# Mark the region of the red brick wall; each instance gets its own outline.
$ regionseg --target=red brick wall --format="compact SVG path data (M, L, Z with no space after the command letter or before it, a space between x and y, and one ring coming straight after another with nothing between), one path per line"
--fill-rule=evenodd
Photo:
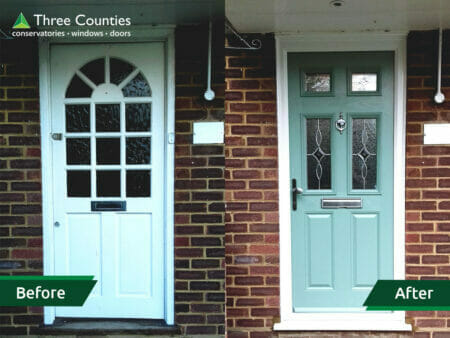
M436 91L437 57L437 42L438 36L436 31L430 32L411 32L408 37L408 90L407 113L406 206L406 275L408 279L449 279L450 273L450 234L450 146L423 146L423 123L448 123L450 119L450 50L448 49L450 34L445 34L444 39L443 68L442 79L443 91L447 99L445 103L440 105L434 103L433 98ZM406 314L413 319L418 331L429 332L434 332L433 337L450 337L450 312L429 311L425 312L410 312ZM432 337L429 333L422 337Z
M260 337L269 336L273 323L273 319L279 316L279 259L277 169L276 104L275 99L274 56L272 47L261 51L244 53L230 53L226 58L226 144L225 148L226 164L226 275L227 332L229 337ZM268 38L267 43L272 43Z
M269 48L261 52L233 53L227 56L226 71L226 168L226 293L227 327L230 337L262 337L271 335L272 323L279 315L278 225L277 200L275 84L273 70L274 66L273 51ZM450 146L423 146L423 122L450 122L450 71L449 34L445 34L443 75L442 82L447 100L443 105L435 105L432 99L435 92L437 52L437 32L411 32L408 38L408 77L406 197L406 264L406 274L409 279L428 278L448 279L450 275ZM450 337L450 312L407 312L407 318L414 321L417 337ZM379 336L384 334L363 332L352 336ZM308 336L322 337L324 333L308 333ZM393 334L388 337L404 337L404 334ZM335 336L345 335L336 332Z
M42 274L42 239L40 161L40 142L36 43L26 44L15 41L0 40L0 275L21 274ZM31 307L0 307L0 334L27 334L28 326L42 322L41 308Z
M212 102L206 103L203 99L206 82L207 31L205 26L178 29L176 36L176 125L175 232L175 301L176 323L182 327L185 334L224 334L225 330L224 321L224 198L224 144L212 145L192 145L193 122L200 120L222 120L224 115L224 70L223 39L223 30L217 24L219 30L215 35L213 87L217 98Z

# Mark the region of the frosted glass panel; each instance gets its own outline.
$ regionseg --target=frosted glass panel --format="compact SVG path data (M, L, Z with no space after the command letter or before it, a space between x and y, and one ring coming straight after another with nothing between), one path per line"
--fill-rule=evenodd
M78 165L85 164L90 165L90 138L66 138L66 163L70 165Z
M126 164L150 164L150 151L151 137L126 137Z
M327 73L306 73L305 76L305 91L308 92L314 93L315 92L330 92L331 90L331 75Z
M353 92L372 92L377 91L377 73L353 73L352 76L352 82L351 86Z
M120 104L96 104L96 132L113 132L120 131Z
M83 105L66 105L66 132L90 132L90 109L89 105L85 104Z
M151 96L151 92L150 87L148 83L142 74L143 73L140 73L130 81L126 86L122 88L123 95L126 97L132 97Z
M126 131L150 131L151 125L151 103L133 103L131 104L126 104Z

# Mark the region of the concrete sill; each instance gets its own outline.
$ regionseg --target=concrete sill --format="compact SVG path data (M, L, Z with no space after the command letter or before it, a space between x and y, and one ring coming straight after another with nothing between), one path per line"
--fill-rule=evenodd
M132 319L115 319L93 318L56 318L52 325L42 325L32 330L31 334L54 335L106 335L129 334L152 335L173 335L180 334L180 328L174 325L167 325L164 320Z

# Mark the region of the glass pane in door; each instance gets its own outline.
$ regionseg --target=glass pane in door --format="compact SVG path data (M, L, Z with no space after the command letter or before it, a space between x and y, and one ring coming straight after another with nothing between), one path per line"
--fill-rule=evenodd
M307 175L308 189L316 190L327 189L331 189L331 164L330 141L330 126L331 120L327 118L306 118L307 156Z
M353 119L352 124L352 189L377 189L377 140L376 119L372 118L373 119Z

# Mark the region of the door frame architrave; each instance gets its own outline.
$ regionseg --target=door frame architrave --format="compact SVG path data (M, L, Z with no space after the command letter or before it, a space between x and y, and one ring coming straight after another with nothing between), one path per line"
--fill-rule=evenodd
M408 331L412 329L410 324L405 324L405 311L387 312L360 312L294 313L292 298L291 245L290 162L289 129L287 59L288 53L297 52L337 52L390 51L394 52L394 159L394 241L394 279L405 279L405 150L406 110L406 40L407 32L371 32L369 33L323 33L275 34L276 58L277 112L279 180L279 222L280 242L287 245L280 245L280 291L280 312L281 322L274 325L274 330L278 331L287 330L328 330L332 331L341 330L357 331L361 330L384 331Z
M164 169L165 175L164 182L165 186L164 195L164 256L164 319L169 326L174 324L174 216L174 170L175 96L175 25L141 25L127 28L132 37L116 38L69 38L65 37L45 38L40 38L38 42L39 70L39 91L41 138L42 184L43 271L44 275L54 275L55 268L54 263L53 203L54 199L52 185L53 176L52 169L52 146L51 135L52 131L51 124L52 119L51 102L51 90L50 48L52 44L120 43L159 42L164 42L166 56L165 65L165 111L164 150L165 154ZM44 325L52 325L55 319L55 307L46 306L44 310ZM77 28L71 27L57 29L67 33ZM103 32L114 29L112 28L100 27ZM49 30L49 27L42 27L41 30Z

